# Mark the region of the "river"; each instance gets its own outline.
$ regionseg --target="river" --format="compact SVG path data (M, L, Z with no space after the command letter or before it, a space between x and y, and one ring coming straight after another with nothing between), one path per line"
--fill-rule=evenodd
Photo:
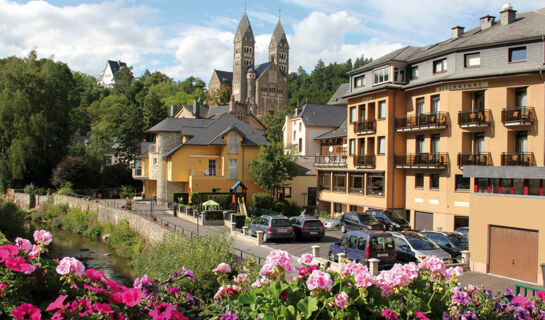
M51 229L53 236L53 241L49 248L49 257L53 258L74 257L81 261L86 267L102 271L106 277L128 287L132 287L134 276L134 271L129 264L129 259L124 258L114 255L110 249L102 242L98 241L93 241L71 232L59 229Z

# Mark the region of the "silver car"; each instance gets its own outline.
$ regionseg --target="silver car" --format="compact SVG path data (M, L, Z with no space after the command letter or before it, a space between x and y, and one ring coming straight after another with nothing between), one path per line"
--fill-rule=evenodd
M407 262L416 262L420 261L422 257L435 256L441 259L446 263L452 263L452 258L450 254L443 250L437 245L425 237L416 232L408 231L400 232L393 233L396 246L396 253L398 262L406 263Z
M341 216L339 216L335 219L328 219L324 221L324 226L328 229L332 229L340 227L341 221Z

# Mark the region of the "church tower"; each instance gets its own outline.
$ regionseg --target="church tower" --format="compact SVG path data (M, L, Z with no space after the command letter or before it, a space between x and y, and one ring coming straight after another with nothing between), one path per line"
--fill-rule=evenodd
M254 59L255 51L255 40L249 20L245 12L242 17L235 34L234 43L233 75L232 86L232 94L237 102L246 102L248 95L247 89L246 72L249 67L255 65L255 57Z
M271 39L269 47L269 61L277 65L285 74L289 74L289 48L288 41L281 23L279 20L276 26Z

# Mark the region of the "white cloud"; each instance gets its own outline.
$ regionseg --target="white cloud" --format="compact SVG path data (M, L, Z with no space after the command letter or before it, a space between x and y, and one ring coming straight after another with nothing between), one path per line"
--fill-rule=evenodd
M144 23L150 15L155 15L155 9L142 6L128 8L122 7L122 1L106 2L95 4L83 4L75 6L57 7L42 1L31 1L25 4L4 0L0 0L0 56L26 56L34 47L37 51L40 58L53 56L58 60L68 63L71 68L93 75L100 74L108 59L121 60L126 62L130 65L135 65L142 62L143 55L147 53L156 53L160 51L161 30L157 27L148 26Z

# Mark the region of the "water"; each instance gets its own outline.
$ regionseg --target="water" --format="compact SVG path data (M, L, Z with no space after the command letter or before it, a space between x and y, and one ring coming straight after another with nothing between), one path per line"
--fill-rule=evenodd
M86 267L102 271L106 277L128 287L132 287L134 276L134 271L129 265L129 259L124 258L114 255L112 251L102 242L98 241L93 241L71 232L59 229L50 230L53 235L53 242L49 246L49 252L48 257L53 258L74 257L81 261Z

